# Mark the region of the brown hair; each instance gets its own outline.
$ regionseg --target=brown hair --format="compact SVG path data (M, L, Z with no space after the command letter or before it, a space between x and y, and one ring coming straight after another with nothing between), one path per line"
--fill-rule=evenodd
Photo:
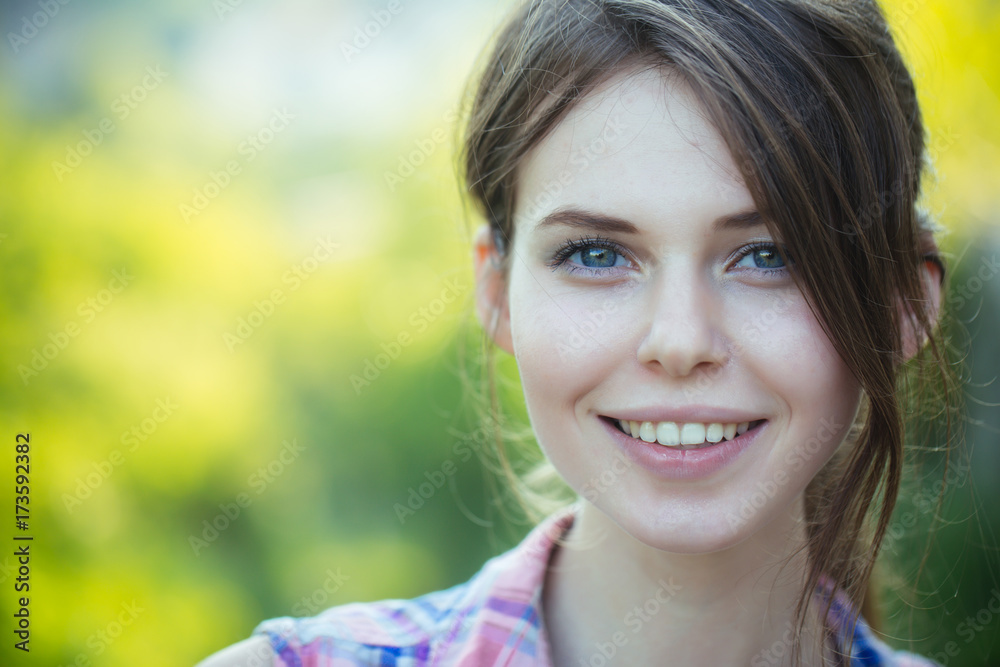
M948 404L954 382L937 324L921 304L925 297L919 268L928 260L945 269L933 238L934 224L916 208L925 158L925 132L913 82L875 0L531 0L517 9L501 29L474 90L461 156L466 185L492 229L501 254L513 244L517 169L525 155L546 136L574 103L600 83L636 62L666 67L688 83L726 143L767 226L795 262L793 276L842 359L858 379L865 394L859 418L840 451L806 488L808 580L797 608L796 639L804 628L812 592L825 574L873 623L878 623L869 590L872 570L898 494L903 466L903 402L912 391L904 370L937 369L935 380ZM904 366L902 328L909 325L929 343ZM486 343L487 382L494 425L499 413L491 344ZM512 475L497 431L501 467ZM903 322L896 303L906 304L911 322ZM510 268L508 252L502 256L504 273Z

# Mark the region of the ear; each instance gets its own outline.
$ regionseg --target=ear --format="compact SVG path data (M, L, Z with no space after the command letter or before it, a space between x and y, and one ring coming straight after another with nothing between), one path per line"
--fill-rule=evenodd
M939 264L931 260L925 260L921 269L921 275L925 300L915 303L926 308L928 317L932 323L936 322L939 316L942 297L942 270ZM901 304L902 324L903 360L908 361L922 349L926 342L926 337L917 335L915 319L913 315L913 306Z
M500 256L494 242L491 228L487 223L478 229L474 239L473 253L476 287L476 308L478 317L486 332L499 347L510 354L514 354L512 340L507 293L507 283Z

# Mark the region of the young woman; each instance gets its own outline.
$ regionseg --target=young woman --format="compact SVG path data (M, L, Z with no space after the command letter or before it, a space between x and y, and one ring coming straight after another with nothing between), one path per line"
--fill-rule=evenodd
M904 456L904 382L929 363L949 377L936 329L944 273L929 222L916 208L925 156L924 132L912 82L874 0L534 0L521 7L503 27L475 93L463 155L467 183L486 219L473 244L479 318L493 343L516 358L533 431L551 468L578 498L550 515L516 548L491 560L467 583L415 599L344 605L307 619L277 618L259 625L254 637L208 660L205 665L752 665L932 665L927 659L888 648L867 624L870 575L899 487Z

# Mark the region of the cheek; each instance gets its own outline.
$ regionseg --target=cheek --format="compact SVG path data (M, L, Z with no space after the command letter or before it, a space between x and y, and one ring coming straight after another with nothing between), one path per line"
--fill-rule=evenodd
M587 480L597 462L607 455L593 440L582 436L580 425L586 411L580 403L597 387L608 380L625 358L616 332L621 333L620 309L603 297L596 299L576 293L540 288L534 276L526 272L512 278L510 289L511 335L527 412L535 435L543 451L567 482L579 491L583 480Z
M784 341L784 348L791 351L791 361L797 372L792 372L789 380L796 395L812 397L812 403L819 412L830 412L831 417L852 409L857 402L860 386L819 323L806 304L802 301L794 318L802 324L797 327L793 339Z
M530 383L547 383L549 390L558 387L586 388L606 379L617 358L621 360L622 334L621 310L613 299L574 292L538 288L539 283L530 275L512 278L510 297L511 334L516 357L526 389Z
M846 436L857 413L861 394L860 385L840 356L804 300L799 298L775 319L769 329L760 334L752 364L758 377L762 377L780 399L787 416L788 430L787 446L781 455L796 462L796 468L815 472L826 462Z
M764 300L735 298L726 303L726 309L733 317L729 328L734 358L753 367L755 373L784 388L781 393L787 397L841 394L855 383L852 376L805 300L797 290L791 290Z

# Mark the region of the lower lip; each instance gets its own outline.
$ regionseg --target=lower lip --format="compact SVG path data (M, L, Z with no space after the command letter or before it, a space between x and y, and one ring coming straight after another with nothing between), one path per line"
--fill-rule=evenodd
M695 479L707 477L722 469L735 460L756 442L769 422L765 421L735 438L696 449L674 449L655 442L650 443L627 435L616 427L609 418L600 417L599 420L615 439L626 455L635 463L648 470L657 476L667 479Z

